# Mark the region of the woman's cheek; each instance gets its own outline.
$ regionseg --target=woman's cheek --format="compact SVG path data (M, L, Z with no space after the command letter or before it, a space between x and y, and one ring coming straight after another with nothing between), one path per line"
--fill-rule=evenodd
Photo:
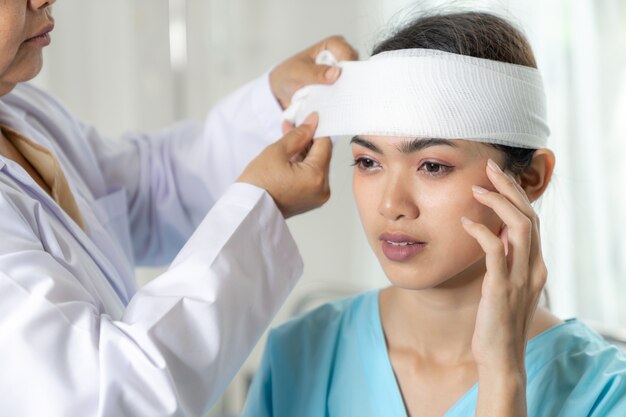
M502 228L503 222L500 218L494 211L494 210L487 206L478 202L474 197L471 207L469 207L465 216L476 222L483 224L489 228L494 234L498 234Z
M472 184L468 183L446 189L441 187L436 192L425 194L422 199L422 208L423 212L429 211L439 218L438 224L446 224L450 225L452 230L463 230L460 219L464 216L476 222L484 224L495 233L499 232L502 222L492 209L482 204L476 200L471 189Z
M457 185L452 187L447 187L442 184L434 184L430 190L425 190L421 193L420 200L420 208L423 213L429 212L432 213L437 213L450 219L456 219L457 217L460 223L460 217L464 215L467 216L473 213L477 213L476 201L471 192L471 185L466 187Z
M377 201L377 192L375 182L370 181L357 173L355 173L353 179L353 194L362 225L368 235L378 217Z

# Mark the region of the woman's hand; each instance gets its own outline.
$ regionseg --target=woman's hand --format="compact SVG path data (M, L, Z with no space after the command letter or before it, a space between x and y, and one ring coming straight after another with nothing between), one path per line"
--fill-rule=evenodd
M271 90L283 109L288 107L295 92L305 86L312 84L332 84L337 80L340 74L340 68L316 64L316 57L322 50L329 50L339 61L358 59L358 54L348 42L342 36L332 36L312 46L288 59L274 68L269 75Z
M479 402L476 415L526 416L525 387L526 380L525 367L525 350L528 332L547 276L547 270L542 257L540 241L539 220L524 191L511 176L503 172L494 161L488 160L487 175L497 191L491 192L479 187L473 188L475 198L481 203L491 208L505 222L502 231L498 237L485 226L465 218L462 219L465 230L478 241L485 252L487 270L482 287L482 295L478 309L472 345L472 351L478 368L479 384Z

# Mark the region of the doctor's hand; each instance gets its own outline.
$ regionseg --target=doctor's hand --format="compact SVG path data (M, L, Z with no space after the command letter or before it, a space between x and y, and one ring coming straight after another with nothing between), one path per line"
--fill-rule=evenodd
M274 68L269 75L270 83L272 92L283 109L288 107L295 92L302 87L312 84L333 84L339 77L341 68L324 65L320 65L315 62L317 55L324 50L329 50L339 61L346 60L358 60L358 54L350 44L341 36L331 36L288 59Z
M285 218L308 211L321 206L330 198L329 177L329 169L332 150L332 144L329 138L322 138L312 139L318 122L317 114L313 113L305 120L303 124L296 128L285 122L282 129L285 134L281 139L265 148L245 169L237 181L254 185L264 189L272 196L277 206Z

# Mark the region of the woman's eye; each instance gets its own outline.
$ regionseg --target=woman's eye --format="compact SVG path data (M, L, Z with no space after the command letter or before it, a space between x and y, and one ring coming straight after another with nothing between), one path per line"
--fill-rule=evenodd
M427 175L436 176L445 174L449 172L453 167L434 162L425 162L420 166L419 170L424 171Z
M374 160L369 158L357 158L352 165L355 166L360 169L365 170L369 170L377 168L381 165L380 164Z

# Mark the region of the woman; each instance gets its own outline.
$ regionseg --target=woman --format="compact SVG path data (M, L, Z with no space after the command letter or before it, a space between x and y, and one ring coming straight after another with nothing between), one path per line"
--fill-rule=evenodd
M544 147L510 147L498 127L507 123L516 129L527 123L537 129L539 139L548 135L539 113L518 114L537 105L535 61L525 38L505 20L486 13L456 13L420 17L375 48L373 56L357 75L359 63L346 66L336 90L351 90L341 98L324 104L341 114L332 133L343 133L365 126L392 133L394 125L428 127L427 132L469 127L483 137L444 136L414 137L371 134L354 136L351 143L354 160L353 189L363 228L392 286L320 307L270 332L263 361L250 390L245 416L494 416L626 416L626 357L578 320L563 321L536 304L547 277L540 246L539 221L530 203L540 198L549 183L555 163L554 153ZM490 93L505 91L510 83L520 90L491 113L479 109L493 110ZM420 84L420 80L399 80L420 64L436 87ZM505 76L483 70L501 67L509 71ZM401 88L389 93L386 85L404 85L421 89ZM400 100L422 112L403 112ZM515 139L527 144L536 139L534 134ZM317 89L317 100L335 87ZM475 79L489 89L471 88ZM462 97L446 94L447 84ZM375 91L365 101L360 90ZM407 72L391 73L384 65ZM441 66L427 67L430 62L443 62ZM478 118L488 127L475 125ZM362 106L362 114L351 108Z
M318 50L329 48L349 60L355 53L341 37L328 39L282 63L269 74L240 89L217 106L204 124L185 123L151 135L129 135L121 141L104 140L94 129L83 124L49 95L25 83L42 69L42 48L50 44L52 0L1 0L0 5L0 365L0 415L9 416L202 416L228 383L299 276L302 262L283 218L317 207L328 198L327 174L331 148L328 139L315 142L302 162L290 161L310 144L315 118L265 149L232 186L243 167L260 149L280 136L280 104L287 106L295 89L313 82L335 82L339 71L313 63ZM163 265L175 259L169 270L141 289L135 288L134 265ZM267 163L275 167L275 178L265 172Z

